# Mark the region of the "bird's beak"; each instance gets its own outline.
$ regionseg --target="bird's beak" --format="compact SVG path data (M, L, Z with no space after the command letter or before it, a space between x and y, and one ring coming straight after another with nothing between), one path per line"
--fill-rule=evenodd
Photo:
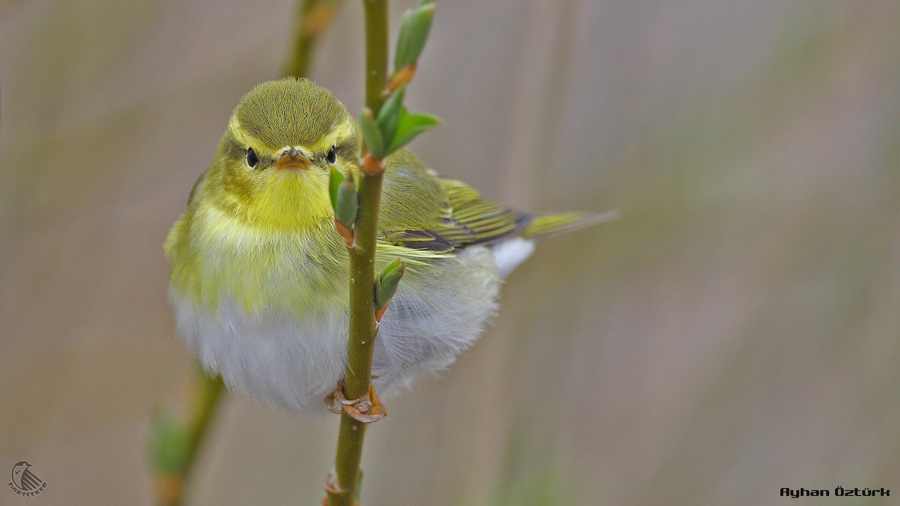
M289 169L308 169L312 163L299 149L291 148L282 152L281 156L274 162L273 167L280 170Z

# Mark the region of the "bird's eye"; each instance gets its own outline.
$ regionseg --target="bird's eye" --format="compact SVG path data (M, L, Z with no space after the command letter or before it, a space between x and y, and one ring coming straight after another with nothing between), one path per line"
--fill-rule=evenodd
M259 163L259 159L257 155L253 149L252 148L248 148L247 157L247 162L250 167L254 167Z
M332 146L326 156L328 163L332 164L336 162L336 155L335 146Z

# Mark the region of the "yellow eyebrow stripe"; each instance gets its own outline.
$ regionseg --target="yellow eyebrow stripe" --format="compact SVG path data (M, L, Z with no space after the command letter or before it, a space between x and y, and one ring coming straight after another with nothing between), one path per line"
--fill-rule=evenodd
M311 151L315 152L320 151L325 152L333 146L339 144L339 140L343 139L352 135L354 131L352 122L349 117L342 122L342 123L334 125L330 131L320 141L309 147Z
M245 146L260 147L265 145L260 140L246 133L246 132L241 126L240 122L234 114L229 120L228 128L233 137L240 143L244 144Z
M310 146L295 146L301 148L305 151L314 153L320 151L325 152L333 146L338 144L338 141L354 134L354 128L352 122L349 117L344 121L336 125L318 142ZM262 148L264 147L273 152L282 147L277 147L267 146L258 139L247 133L242 127L240 122L234 114L228 122L228 128L232 135L238 142L250 147Z

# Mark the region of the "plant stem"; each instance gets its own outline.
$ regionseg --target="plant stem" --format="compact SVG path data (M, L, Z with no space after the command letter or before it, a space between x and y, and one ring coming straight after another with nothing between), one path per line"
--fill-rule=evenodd
M182 506L187 484L190 478L198 452L206 436L211 421L225 390L224 385L220 376L207 374L198 361L193 381L192 392L189 402L190 410L189 419L185 428L185 444L182 457L183 465L175 473L157 473L157 503L166 506Z
M294 34L294 49L290 59L285 67L284 76L304 77L308 75L313 50L318 37L330 24L341 4L341 0L302 0L295 17Z
M302 0L300 7L295 15L293 52L285 68L284 76L288 76L301 77L307 75L309 69L311 53L315 42L315 35L305 28L305 21L318 0Z
M192 468L200 446L205 436L220 399L225 389L221 376L208 374L201 369L198 373L202 376L197 383L197 393L194 398L193 411L195 416L188 427L188 439L193 443L186 457L185 479Z
M198 452L208 432L208 428L225 390L224 384L220 376L208 374L199 366L195 383L195 392L191 402L193 418L188 425L187 430L189 444L186 449L185 466L178 477L181 484L181 492L175 502L170 502L170 506L180 506L183 501L184 486L190 478Z
M360 212L354 228L356 247L348 250L350 265L350 310L348 360L344 382L344 394L347 399L358 399L367 394L370 386L372 360L377 329L374 304L375 256L378 220L384 163L366 154L363 160L358 186ZM386 0L363 0L365 13L366 65L366 106L377 112L384 101L383 92L386 86L388 55L388 5ZM345 413L342 414L335 463L335 482L328 487L328 505L333 506L352 506L356 500L361 458L366 425Z
M384 91L387 83L388 61L388 4L386 0L363 0L365 12L366 66L366 106L377 115L385 99Z
M374 309L374 258L376 243L377 217L381 195L382 175L369 175L363 170L358 186L361 213L355 227L356 248L350 250L350 326L348 350L348 364L345 371L344 394L349 399L357 399L368 393L370 381L374 344L377 332ZM348 506L353 504L356 491L366 425L345 413L342 414L335 463L336 491L329 490L329 504L335 506Z

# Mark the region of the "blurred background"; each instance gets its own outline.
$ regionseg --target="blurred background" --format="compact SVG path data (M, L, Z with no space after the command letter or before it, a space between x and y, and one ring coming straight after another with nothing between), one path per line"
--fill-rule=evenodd
M365 454L365 505L741 505L780 504L779 488L885 487L900 492L900 2L820 1L691 2L506 0L439 2L434 28L407 99L411 110L432 112L446 121L411 146L436 170L476 185L487 197L529 210L618 209L622 217L613 223L546 241L506 284L499 316L477 345L448 370L388 403L391 416L370 429ZM29 500L0 489L0 504L152 504L152 483L144 447L154 407L178 407L191 378L193 359L177 339L166 293L169 266L161 249L168 228L183 210L192 184L209 163L232 109L251 86L279 75L288 56L295 5L291 0L236 1L23 0L0 3L0 476L23 459L49 488ZM243 397L226 399L201 456L189 498L192 505L318 504L336 444L337 418L295 418ZM355 112L364 102L360 2L349 1L318 46L311 75ZM393 27L413 0L393 2ZM840 504L890 504L891 500L844 500Z

